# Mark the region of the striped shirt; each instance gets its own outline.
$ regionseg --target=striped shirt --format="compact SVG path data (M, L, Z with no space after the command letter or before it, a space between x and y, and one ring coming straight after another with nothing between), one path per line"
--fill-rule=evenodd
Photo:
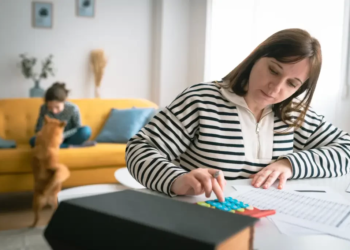
M228 100L222 93L220 86L212 83L201 83L192 86L183 91L174 101L158 114L128 142L126 150L126 160L129 171L134 178L147 188L171 195L170 189L173 182L178 176L197 168L211 168L222 170L227 180L232 180L246 178L258 172L277 159L286 158L290 160L293 170L292 179L316 177L336 177L349 173L350 145L350 136L326 121L323 117L308 109L303 126L295 131L292 129L285 132L288 126L274 115L273 122L273 138L271 159L251 159L246 157L244 145L250 144L244 141L241 124L236 105Z
M67 123L64 130L64 138L67 138L73 135L81 125L81 120L79 107L76 105L70 102L66 101L64 104L64 108L63 111L57 114L54 114L48 110L48 109L45 103L40 107L40 111L35 130L35 134L36 133L41 130L41 129L43 125L45 115L48 115L49 117L57 119L62 121L66 121Z

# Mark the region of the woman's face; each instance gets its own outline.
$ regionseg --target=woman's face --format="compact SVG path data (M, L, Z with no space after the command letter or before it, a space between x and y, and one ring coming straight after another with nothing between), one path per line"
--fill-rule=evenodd
M64 102L54 101L48 101L46 104L49 111L53 113L53 114L57 114L61 113L64 109Z
M251 70L246 98L263 109L264 108L269 105L279 103L288 98L295 93L308 78L310 67L309 59L307 58L295 63L282 63L273 58L263 57L256 62Z

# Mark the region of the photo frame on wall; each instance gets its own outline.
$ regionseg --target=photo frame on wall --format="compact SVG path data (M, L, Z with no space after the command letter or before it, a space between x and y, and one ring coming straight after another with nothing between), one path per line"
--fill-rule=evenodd
M95 15L95 0L76 0L76 8L77 16L86 17L94 17Z
M32 24L34 28L47 28L49 29L53 27L53 3L49 2L32 2Z

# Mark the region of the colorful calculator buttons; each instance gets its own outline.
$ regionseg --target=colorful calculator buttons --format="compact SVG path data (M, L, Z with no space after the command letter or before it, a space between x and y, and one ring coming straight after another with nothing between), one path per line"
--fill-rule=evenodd
M238 200L231 197L226 197L224 202L219 202L217 199L213 200L204 201L198 202L195 204L202 206L214 209L218 209L220 210L238 214L245 215L257 218L260 218L268 216L275 214L275 210L261 210L243 202Z

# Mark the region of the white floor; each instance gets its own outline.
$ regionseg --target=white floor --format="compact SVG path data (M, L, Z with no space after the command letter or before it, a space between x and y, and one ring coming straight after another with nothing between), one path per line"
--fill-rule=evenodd
M30 228L14 230L4 231L0 231L0 250L50 250L50 247L46 241L43 236L44 227L39 227L37 228Z

